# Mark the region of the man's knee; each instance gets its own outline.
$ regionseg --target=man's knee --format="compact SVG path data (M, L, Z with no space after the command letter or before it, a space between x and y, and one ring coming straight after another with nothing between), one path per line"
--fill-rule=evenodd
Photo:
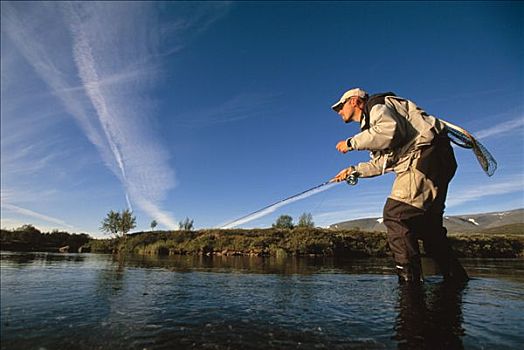
M405 227L410 230L415 228L418 223L423 218L425 214L424 210L415 207L403 202L388 198L384 206L383 213L383 221L385 226L389 229L390 226L394 227L399 225Z
M419 257L418 240L418 236L415 224L418 218L422 217L424 212L420 209L416 208L405 203L388 198L384 207L383 222L387 229L387 233L388 243L396 262L400 264L407 264L414 258Z
M388 198L384 206L383 211L383 216L384 224L386 224L386 222L393 221L398 221L400 217L400 211L399 209L401 202Z

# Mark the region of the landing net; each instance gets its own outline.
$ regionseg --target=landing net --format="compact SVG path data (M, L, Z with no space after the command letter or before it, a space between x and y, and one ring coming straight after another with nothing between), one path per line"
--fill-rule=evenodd
M441 120L445 124L448 135L453 143L460 147L468 149L472 149L479 163L484 171L488 176L492 176L497 168L497 162L485 146L484 146L468 132L465 130L448 122Z

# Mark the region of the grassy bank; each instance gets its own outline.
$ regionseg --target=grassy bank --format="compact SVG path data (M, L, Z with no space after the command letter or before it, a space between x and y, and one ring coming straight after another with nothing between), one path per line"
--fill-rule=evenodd
M20 251L69 252L80 252L82 247L93 240L88 234L72 234L55 230L51 232L41 232L32 225L26 225L16 230L0 230L0 246L1 250ZM92 244L96 245L96 242Z
M366 257L382 257L390 254L385 233L375 232L363 232L355 230L336 230L301 228L296 228L292 230L278 229L174 231L170 232L138 232L119 239L111 240L92 240L86 246L93 252L99 252L108 253L112 252L131 253L149 255L244 255L267 256L303 256L308 255L329 256ZM459 257L514 258L523 257L524 237L517 235L459 234L450 236L451 243Z

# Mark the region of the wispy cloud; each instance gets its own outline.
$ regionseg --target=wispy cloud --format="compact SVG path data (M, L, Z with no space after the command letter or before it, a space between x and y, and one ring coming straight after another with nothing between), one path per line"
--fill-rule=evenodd
M6 210L28 217L50 223L56 224L62 227L70 229L75 230L75 227L71 225L60 219L43 214L24 208L14 205L2 201L1 208L2 206L2 210Z
M351 200L347 198L341 199L336 199L324 203L329 207L338 209L314 214L314 218L316 223L321 226L327 226L337 222L339 222L356 219L382 216L382 206L388 194L384 191L377 191L370 189L355 196L356 199Z
M497 123L492 127L475 132L475 134L478 139L482 139L497 135L499 135L511 132L517 132L524 133L523 129L524 125L524 116L521 116L514 119L509 120L501 123Z
M524 188L524 176L520 175L513 179L492 184L480 186L466 187L456 189L449 194L447 202L447 207L454 207L465 203L479 200L491 196L522 192Z
M223 4L208 6L174 4L184 11L183 20L169 22L177 25L164 26L158 19L158 11L163 5L150 2L45 2L28 4L2 2L2 30L38 75L49 87L53 95L59 98L68 113L74 117L91 143L95 145L105 163L122 183L129 206L133 203L149 215L172 230L178 227L171 214L161 209L160 203L175 185L175 172L170 163L170 156L153 129L151 121L154 117L155 105L147 94L156 83L161 65L159 58L180 49L188 37L208 27L227 11L228 6Z
M510 94L516 92L506 88L493 88L491 89L487 89L474 91L462 92L455 92L451 94L448 92L445 96L432 98L427 100L429 102L440 102L445 101L465 99L472 98L478 98L484 96L496 94L496 95L505 94Z
M36 197L40 202L47 202L54 199L58 192L56 189L46 189L41 191L37 191L32 188L31 191L17 188L15 189L2 187L0 194L0 199L1 203L18 203L16 204L25 203L33 203Z
M233 6L233 2L229 1L222 1L220 2L208 2L204 4L197 2L170 2L167 6L175 9L174 14L170 19L167 24L161 27L159 39L165 41L169 42L169 49L162 51L162 55L170 54L179 50L184 47L185 43L192 40L193 38L206 31L217 21L225 16ZM166 7L166 3L159 3L157 6L162 10Z
M198 127L207 126L238 121L250 118L261 116L268 110L267 106L273 102L279 97L275 94L251 93L243 93L233 97L218 105L203 109L196 109L190 113L184 113L175 116L176 120L174 124L179 126ZM272 112L275 112L273 108Z
M378 202L368 208L352 208L345 210L325 212L314 215L314 220L318 225L323 227L331 225L335 223L363 218L380 217L382 216L382 208L380 202Z

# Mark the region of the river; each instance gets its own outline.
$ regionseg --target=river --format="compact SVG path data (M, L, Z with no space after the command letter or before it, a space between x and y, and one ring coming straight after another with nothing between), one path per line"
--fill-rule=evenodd
M464 266L472 278L464 288L457 288L441 282L430 260L423 260L426 281L421 288L399 287L390 259L279 258L176 256L172 257L129 256L121 258L99 254L1 253L1 349L303 349L418 349L431 348L454 349L514 349L524 345L524 260L513 259L505 260L463 260Z

